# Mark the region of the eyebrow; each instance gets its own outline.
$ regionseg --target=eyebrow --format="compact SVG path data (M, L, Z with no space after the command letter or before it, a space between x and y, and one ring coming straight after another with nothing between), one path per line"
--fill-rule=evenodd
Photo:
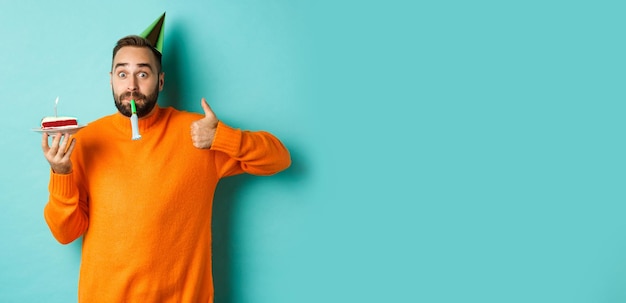
M131 65L128 63L117 63L114 68L114 70L118 68L119 67L125 67ZM152 70L152 66L148 63L138 63L137 66L140 67L146 67Z

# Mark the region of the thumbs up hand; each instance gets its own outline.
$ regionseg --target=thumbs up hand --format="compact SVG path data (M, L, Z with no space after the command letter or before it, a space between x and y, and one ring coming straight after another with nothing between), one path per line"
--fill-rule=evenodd
M202 98L201 105L205 113L205 117L199 120L195 121L191 124L191 136L193 144L196 148L206 149L210 148L212 144L218 123L218 119L204 98Z

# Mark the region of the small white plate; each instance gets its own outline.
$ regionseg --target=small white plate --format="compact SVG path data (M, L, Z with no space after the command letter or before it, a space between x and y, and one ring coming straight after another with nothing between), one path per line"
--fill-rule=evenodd
M86 126L87 125L74 125L72 126L55 127L41 128L36 128L32 129L33 131L41 133L56 134L56 133L69 134L73 134L75 133L82 128Z

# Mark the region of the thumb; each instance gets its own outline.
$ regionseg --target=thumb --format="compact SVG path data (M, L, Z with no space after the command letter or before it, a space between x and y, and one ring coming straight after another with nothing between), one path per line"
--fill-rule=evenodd
M205 117L213 117L214 115L214 113L207 102L205 98L202 98L201 101L201 105L204 111L205 115Z

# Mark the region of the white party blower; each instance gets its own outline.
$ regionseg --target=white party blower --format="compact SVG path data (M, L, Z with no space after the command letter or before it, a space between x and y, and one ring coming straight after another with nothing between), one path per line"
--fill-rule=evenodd
M130 118L131 125L132 131L132 140L138 140L142 137L139 133L138 124L138 117L136 113L136 107L135 100L131 98L130 104L131 102L131 106L132 114Z

